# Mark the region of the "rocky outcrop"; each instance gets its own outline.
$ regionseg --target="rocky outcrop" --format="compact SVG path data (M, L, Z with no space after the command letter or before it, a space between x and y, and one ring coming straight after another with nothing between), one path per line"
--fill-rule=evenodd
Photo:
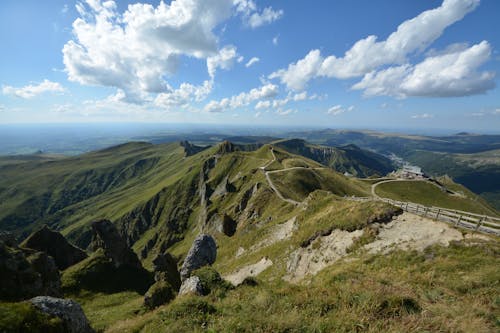
M203 288L201 280L198 276L192 276L185 280L182 284L179 291L178 295L180 296L190 294L198 295L199 296L203 295Z
M45 225L39 230L30 235L27 239L22 242L21 247L33 249L44 252L53 257L57 266L61 270L63 270L70 266L75 264L86 258L87 254L82 250L72 245L58 232L51 230Z
M15 247L7 246L4 242L0 242L0 299L11 300L21 300L40 295L49 295L56 296L60 295L60 279L59 272L54 262L53 258L42 252Z
M27 257L28 262L29 262L35 271L39 274L41 281L41 290L36 295L47 295L54 296L58 297L62 295L61 290L61 283L60 274L57 266L56 265L55 260L44 252L27 249L23 251Z
M181 283L180 276L175 259L168 253L159 254L152 260L155 281L167 280L177 291L179 288Z
M217 253L217 248L216 243L213 237L209 235L205 234L201 234L194 240L193 244L188 253L181 268L180 272L181 280L184 281L190 276L191 272L195 270L204 266L211 265L215 262Z
M105 256L111 259L115 267L128 266L142 268L142 266L136 255L128 246L125 240L120 235L114 224L108 220L100 220L92 223L92 229L93 233L92 240L90 247L94 251L101 247L104 250Z
M216 199L215 198L223 196L230 192L233 192L235 189L233 185L229 182L229 177L227 176L223 178L223 179L217 186L213 192L210 198L212 200Z
M222 233L223 233L228 236L233 236L236 231L237 225L236 221L233 220L229 215L225 214L214 214L210 219L208 223L209 229Z
M63 331L70 333L93 333L94 331L91 327L80 305L73 300L57 298L46 296L39 296L31 299L30 301L37 309L51 316L60 318L63 322L65 330Z
M219 146L217 152L217 154L224 154L234 152L238 149L237 148L232 142L226 140L219 144Z
M149 288L144 297L144 305L151 309L167 303L174 298L177 290L179 290L181 284L179 272L178 273L176 261L170 254L164 253L156 256L153 260L153 267L155 283Z
M161 280L154 283L149 289L146 293L144 297L144 304L147 308L152 309L164 304L168 303L170 300L174 299L176 294L174 289L167 281Z

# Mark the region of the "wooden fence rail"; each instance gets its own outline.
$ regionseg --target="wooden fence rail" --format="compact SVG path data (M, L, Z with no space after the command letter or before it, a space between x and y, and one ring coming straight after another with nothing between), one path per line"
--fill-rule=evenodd
M410 202L406 202L398 201L386 198L360 197L346 197L346 199L357 201L366 201L377 200L386 202L399 207L408 212L416 214L425 217L430 218L451 224L455 226L479 232L500 236L500 218L491 216L440 207L426 206Z
M409 202L403 202L385 198L381 198L380 200L394 205L400 207L404 210L418 215L438 220L444 222L452 224L457 227L461 227L480 232L489 234L500 235L500 218L472 213L463 211L431 206L431 207Z

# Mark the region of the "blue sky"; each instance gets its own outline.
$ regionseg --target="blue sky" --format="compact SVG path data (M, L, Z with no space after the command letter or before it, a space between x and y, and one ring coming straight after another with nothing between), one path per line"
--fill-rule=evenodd
M331 1L187 0L138 2L134 1L74 1L2 0L0 6L0 123L109 122L201 123L312 126L356 128L431 128L500 132L500 92L498 86L500 35L500 2L495 0L345 0Z

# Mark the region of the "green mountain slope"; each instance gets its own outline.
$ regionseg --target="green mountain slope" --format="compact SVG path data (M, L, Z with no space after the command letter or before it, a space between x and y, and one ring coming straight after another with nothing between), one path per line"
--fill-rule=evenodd
M330 147L310 144L303 140L297 139L274 141L274 145L284 149L291 153L303 156L328 166L339 172L343 173L347 172L358 177L382 176L394 170L392 163L389 159L381 155L360 148L352 144L339 147Z

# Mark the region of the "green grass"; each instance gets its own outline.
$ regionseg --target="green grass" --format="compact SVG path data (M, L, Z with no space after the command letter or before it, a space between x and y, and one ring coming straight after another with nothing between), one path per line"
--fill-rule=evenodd
M143 294L149 287L153 283L152 274L145 270L133 267L123 266L116 268L109 258L107 258L102 250L98 250L86 259L70 267L64 271L61 277L62 289L67 293L76 293L82 290L88 290L96 292L110 293L114 293L122 291L135 291Z
M146 309L142 306L144 297L139 293L131 291L126 291L112 294L102 293L96 293L87 291L83 291L79 293L66 295L79 303L82 307L93 328L98 331L103 331L119 321L124 321L145 313Z
M460 210L481 214L496 215L494 209L484 205L481 201L449 194L443 191L438 187L427 182L419 181L399 181L380 184L376 188L376 192L379 196L401 201L407 201L417 203L428 206L434 206Z
M66 331L62 320L56 317L52 317L37 310L34 306L29 303L25 302L14 303L0 302L0 332L19 333L31 332L34 333L43 333L47 332L56 333L62 333Z
M267 282L259 279L257 286L245 285L229 291L223 298L210 294L205 297L189 297L176 299L169 305L162 307L153 314L140 316L124 325L119 326L122 332L146 332L165 331L188 332L326 332L422 332L426 331L479 332L496 332L500 326L500 304L498 299L500 274L497 268L500 263L499 254L500 249L497 242L481 242L477 244L458 243L446 248L437 246L427 249L424 253L396 251L386 255L366 255L355 261L342 261L322 271L306 285L291 285L278 280Z

